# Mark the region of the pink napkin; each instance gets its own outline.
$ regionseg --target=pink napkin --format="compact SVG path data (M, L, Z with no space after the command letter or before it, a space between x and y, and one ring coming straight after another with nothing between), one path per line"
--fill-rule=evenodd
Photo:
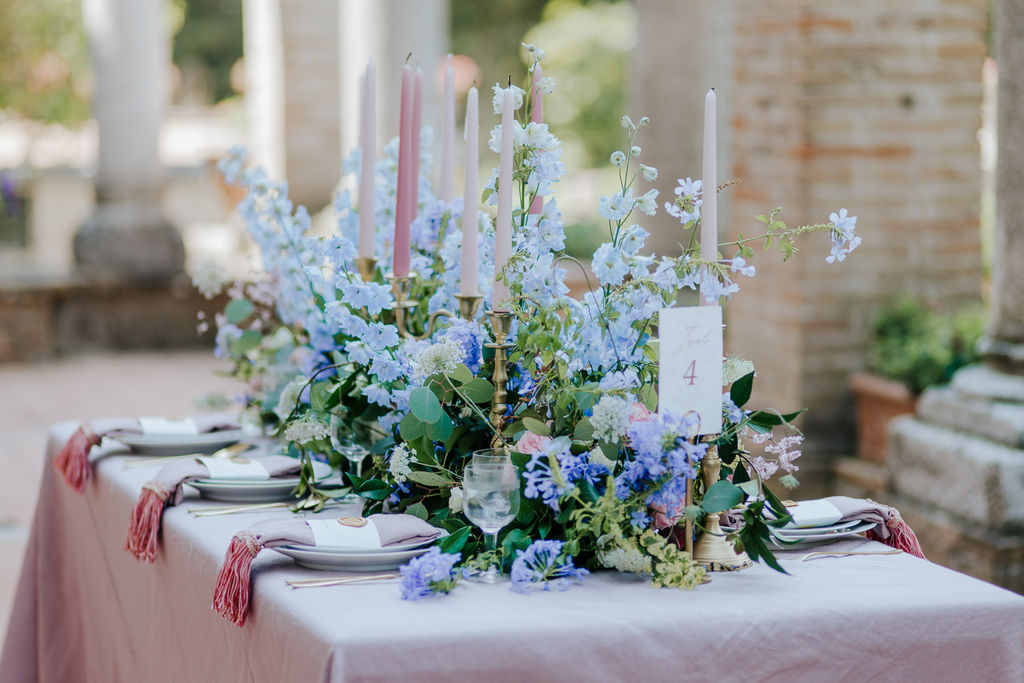
M137 418L110 418L83 422L59 452L54 462L55 469L62 474L69 485L76 491L81 493L92 474L88 459L89 454L93 446L99 445L103 437L115 437L122 435L143 433ZM237 418L222 414L208 414L191 417L200 433L239 429Z
M837 507L843 516L841 521L851 521L855 520L876 522L876 526L865 533L867 537L926 560L915 533L911 527L904 521L896 508L884 505L869 499L860 499L844 496L832 496L823 498Z
M222 616L240 627L244 624L249 610L251 564L262 548L288 544L315 545L313 532L303 519L283 518L263 521L237 533L232 539L226 554L225 560L218 576L212 608ZM440 536L441 530L414 516L406 514L375 514L365 519L372 520L378 532L382 547L404 543L433 540Z
M156 542L164 506L179 504L183 497L182 485L188 481L210 477L208 467L196 458L168 463L159 470L153 479L146 483L132 511L125 548L138 559L152 563L155 558ZM258 459L272 478L299 472L301 465L298 459L281 455L272 455Z

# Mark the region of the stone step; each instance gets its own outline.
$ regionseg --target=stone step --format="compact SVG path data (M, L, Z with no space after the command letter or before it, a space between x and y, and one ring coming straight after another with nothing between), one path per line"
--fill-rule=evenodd
M953 386L928 388L920 397L917 406L917 417L922 421L959 431L980 435L989 440L1015 448L1024 448L1024 403L988 400L966 393Z
M984 365L974 365L962 369L953 376L952 383L953 388L963 394L983 399L990 399L995 401L1024 403L1024 377L999 372Z
M979 436L932 424L910 416L895 419L890 430L891 444L889 466L893 491L902 496L941 508L956 516L988 527L994 531L1024 531L1024 452Z

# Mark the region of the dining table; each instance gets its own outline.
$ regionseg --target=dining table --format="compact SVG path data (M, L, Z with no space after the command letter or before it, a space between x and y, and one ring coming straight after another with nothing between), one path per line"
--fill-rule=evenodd
M904 553L844 555L839 552L882 553L888 546L859 537L777 553L784 574L759 563L742 571L709 574L710 582L691 590L652 587L644 576L597 570L569 589L515 593L507 581L490 585L462 581L450 594L415 601L401 600L398 579L297 589L285 581L326 575L268 549L253 564L251 613L242 628L210 609L216 579L233 534L259 521L296 514L284 508L200 517L188 510L218 505L189 489L182 504L166 508L154 563L140 562L124 549L131 508L156 467L125 467L139 457L109 438L92 451L93 478L79 495L50 466L46 467L0 662L0 682L151 681L608 681L1024 681L1024 597ZM46 454L49 463L77 425L64 422L52 428ZM317 519L360 513L356 506L303 514ZM813 551L834 551L836 556L808 555Z

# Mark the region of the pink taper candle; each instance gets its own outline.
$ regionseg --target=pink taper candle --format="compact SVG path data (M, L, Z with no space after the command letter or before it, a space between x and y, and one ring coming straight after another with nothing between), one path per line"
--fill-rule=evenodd
M393 267L393 274L399 278L409 275L411 206L412 196L411 190L412 152L412 74L410 66L403 66L400 113L400 126L399 155L397 177Z
M515 127L513 93L510 87L504 91L501 130L501 149L499 163L495 257L495 278L492 301L492 310L510 310L511 296L507 285L503 280L498 282L498 276L503 270L512 253L513 175L513 143Z
M367 66L363 82L362 101L362 116L360 130L361 164L361 177L359 191L359 228L358 251L360 258L375 258L375 203L374 180L375 154L375 69L372 59Z
M716 144L716 95L713 88L707 92L705 100L704 134L703 145L702 193L703 201L701 212L701 258L710 262L718 259L717 201ZM701 298L701 305L715 305L715 302L708 302Z
M415 220L418 214L419 171L420 165L420 138L422 118L422 88L423 74L421 69L417 67L414 78L413 93L411 156L412 165L411 186L411 220Z
M539 86L540 81L543 79L543 71L541 65L537 63L534 68L532 86L531 90L533 105L531 115L531 121L537 123L543 123L543 94ZM530 214L541 214L543 210L543 199L539 196L534 198L529 211Z
M479 233L478 206L479 200L477 178L479 161L478 154L479 127L478 120L478 91L474 85L467 93L465 128L466 140L464 206L462 225L463 236L461 246L461 281L460 294L467 296L478 296L478 237Z
M455 113L454 76L452 62L452 55L448 54L444 74L443 111L443 119L441 123L442 139L440 173L440 198L448 204L452 201L454 194L454 157Z

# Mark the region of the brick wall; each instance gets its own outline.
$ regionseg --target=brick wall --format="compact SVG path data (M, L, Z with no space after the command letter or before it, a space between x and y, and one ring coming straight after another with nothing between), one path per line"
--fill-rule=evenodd
M847 387L849 373L864 366L870 324L879 307L901 292L917 295L946 308L980 297L979 198L980 172L978 142L986 4L983 0L864 0L854 3L831 0L738 0L733 105L734 175L742 183L732 189L734 231L748 235L759 234L750 217L781 205L790 225L827 221L830 212L844 206L859 217L858 230L864 244L842 264L827 264L828 238L803 239L799 258L783 265L778 257L758 258L759 275L729 307L729 347L755 361L760 372L756 399L778 408L812 408L803 424L809 440L804 468L824 473L827 454L852 452L852 404Z

